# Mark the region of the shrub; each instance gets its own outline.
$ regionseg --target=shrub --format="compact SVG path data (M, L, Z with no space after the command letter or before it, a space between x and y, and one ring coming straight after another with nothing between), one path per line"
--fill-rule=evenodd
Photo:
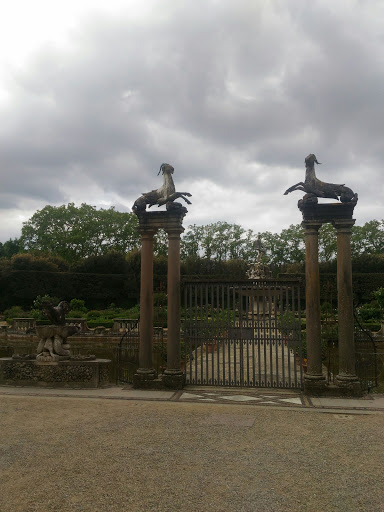
M381 318L381 310L377 302L378 301L373 301L369 304L365 304L361 306L358 310L358 312L364 322L367 322L373 320L380 320Z
M87 308L85 306L85 302L84 300L76 299L77 298L70 300L70 308L72 313L72 310L77 311L82 311L80 312L85 313L87 312Z
M92 310L87 313L87 319L90 320L94 320L101 317L101 312L97 310Z
M30 315L26 312L19 306L14 306L4 311L4 316L7 322L11 322L14 318L18 318L29 317Z

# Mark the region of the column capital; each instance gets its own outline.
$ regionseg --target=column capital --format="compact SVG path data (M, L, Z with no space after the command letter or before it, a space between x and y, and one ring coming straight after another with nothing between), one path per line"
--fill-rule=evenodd
M162 229L164 229L168 235L168 238L171 239L176 239L180 238L180 236L184 231L184 227L180 226L175 227L171 226L166 226Z
M343 234L351 234L351 232L352 228L355 223L355 219L337 219L332 222L332 224L336 229L338 233Z
M323 223L323 222L315 220L304 220L306 221L302 221L302 225L305 230L305 235L310 234L314 235L319 233L318 232Z
M153 240L154 236L157 232L158 230L156 229L144 227L145 228L138 227L138 231L141 236L141 239L144 240Z

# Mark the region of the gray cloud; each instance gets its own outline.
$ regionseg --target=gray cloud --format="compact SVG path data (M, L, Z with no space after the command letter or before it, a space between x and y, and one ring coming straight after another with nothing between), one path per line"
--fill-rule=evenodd
M383 40L380 19L382 13L380 3L341 2L315 1L308 4L296 0L266 4L244 0L205 2L164 2L145 21L134 21L126 10L117 15L91 14L72 33L70 47L47 46L38 49L29 65L8 75L9 101L0 107L3 122L0 131L0 204L3 209L24 210L26 205L62 204L72 197L93 204L102 204L106 198L127 209L141 193L157 186L156 170L166 160L176 167L175 181L188 189L204 179L217 185L216 191L234 190L238 203L223 208L224 220L236 222L240 219L255 230L268 229L278 230L301 220L295 206L300 194L282 197L284 189L304 178L304 156L313 151L324 164L318 171L323 180L345 182L360 193L361 222L383 215L381 203L369 199L381 184L383 97ZM218 216L195 194L189 215L191 222L207 223ZM250 220L240 190L246 192L254 218ZM258 227L258 220L269 209L265 228ZM15 237L21 226L15 226Z

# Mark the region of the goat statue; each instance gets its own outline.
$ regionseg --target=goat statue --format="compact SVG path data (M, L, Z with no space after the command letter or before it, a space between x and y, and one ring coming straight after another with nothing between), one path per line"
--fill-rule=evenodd
M191 194L187 192L176 192L174 182L172 176L174 169L170 164L163 163L160 167L158 174L159 175L161 171L163 175L163 184L161 188L145 193L136 200L132 208L133 212L137 213L145 210L148 203L150 209L150 207L156 204L159 206L166 205L167 209L174 207L175 209L182 206L178 203L174 203L175 199L181 198L188 204L192 203L186 198L191 196Z
M331 198L339 200L343 203L349 203L356 204L358 199L358 194L354 192L343 184L335 184L323 182L316 177L314 165L315 163L321 165L314 154L310 154L305 158L306 172L305 181L297 183L286 190L284 195L296 190L300 190L306 192L302 200L305 203L318 203L318 197L325 198Z

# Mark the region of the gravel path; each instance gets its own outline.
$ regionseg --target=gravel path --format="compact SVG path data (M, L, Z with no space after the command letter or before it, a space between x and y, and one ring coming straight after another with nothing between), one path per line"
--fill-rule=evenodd
M101 512L125 511L134 512L166 511L261 512L299 511L326 512L384 511L384 414L332 414L315 411L279 410L232 404L228 405L202 403L134 401L46 397L0 396L0 512L48 512L52 511Z

